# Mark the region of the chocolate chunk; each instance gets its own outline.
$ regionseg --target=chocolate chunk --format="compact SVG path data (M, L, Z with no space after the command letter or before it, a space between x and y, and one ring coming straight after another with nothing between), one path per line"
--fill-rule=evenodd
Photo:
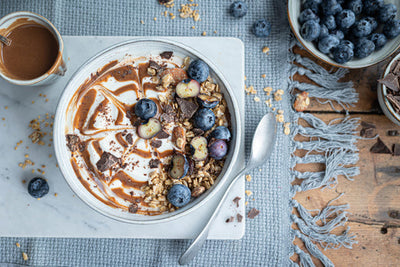
M194 115L198 108L198 104L190 101L179 98L176 98L176 100L179 106L182 113L183 117L189 119Z
M394 62L391 67L390 72L397 75L400 74L400 60L399 62L398 60Z
M398 112L400 111L400 102L399 98L391 94L388 94L387 97L388 101L392 104L393 108Z
M248 218L253 219L257 216L259 215L260 211L254 208L252 208L249 212L247 216Z
M154 168L158 168L158 167L161 162L159 159L151 159L149 162L149 166L151 169Z
M66 136L67 146L71 152L74 152L80 150L78 151L83 152L85 148L85 143L80 140L79 136L71 134L67 134Z
M234 221L234 217L232 216L228 218L228 220L227 218L225 222L228 223L230 223Z
M389 217L396 219L400 219L400 212L396 210L392 210L388 212Z
M191 131L193 132L195 136L199 136L204 134L204 131L198 128L195 128Z
M151 140L150 145L151 146L154 148L158 148L161 147L162 143L162 141L160 140Z
M160 54L161 58L166 59L170 59L172 57L173 53L172 51L166 51L164 52L163 52ZM168 2L167 0L166 2Z
M388 132L387 130L387 135L390 136L399 136L399 132L396 130L389 130Z
M239 197L235 197L233 200L233 202L237 205L235 206L239 207L239 201L242 199Z
M237 221L240 223L241 221L242 223L243 217L242 215L238 213L236 216L237 217Z
M133 143L133 138L131 133L130 133L128 134L127 134L125 138L128 143L128 144L132 145Z
M391 153L390 149L386 146L380 138L377 138L377 143L376 143L371 147L370 152L374 153L385 154L391 154Z
M362 121L361 122L361 126L364 128L368 128L366 129L371 128L376 128L375 124Z
M165 139L169 137L170 136L166 131L162 130L155 136L159 139Z
M171 105L165 105L163 108L164 113L160 115L160 120L167 123L172 122L175 120L176 114L174 110Z
M120 159L108 152L103 152L103 153L100 159L96 164L97 167L100 172L103 172L109 169L115 165L119 163L120 163Z
M400 156L400 144L393 144L393 156Z
M160 70L162 67L156 62L152 60L150 60L149 63L149 67L156 70Z
M372 138L376 136L375 129L373 128L363 128L360 132L360 136L363 137L368 138Z
M399 91L400 88L398 78L395 74L391 73L388 73L385 77L377 81L384 85L390 89L391 89L396 92Z
M138 210L138 205L136 203L132 203L128 208L128 211L131 213L136 213Z
M189 166L189 172L188 170L189 175L190 175L194 174L195 164L194 160L193 160L190 158L188 158Z

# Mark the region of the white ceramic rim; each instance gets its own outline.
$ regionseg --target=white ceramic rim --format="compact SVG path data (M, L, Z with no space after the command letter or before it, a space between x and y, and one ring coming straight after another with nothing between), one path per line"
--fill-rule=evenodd
M386 55L380 59L376 61L371 60L367 63L363 65L352 66L346 63L342 64L337 63L332 59L328 57L324 58L325 55L317 50L317 47L314 52L313 50L309 48L310 45L315 46L312 42L307 41L303 39L300 33L300 29L296 27L298 18L292 18L292 15L290 11L290 7L295 4L301 5L302 0L288 0L287 5L287 10L288 20L293 33L298 41L300 42L304 49L316 58L330 65L341 68L352 69L357 69L364 68L375 65L383 61L395 53L400 47L400 36L396 37L395 39L391 40L392 42L396 40L397 44L391 49L386 52Z
M32 17L37 19L43 22L47 26L51 29L52 33L56 36L59 46L58 50L61 55L64 51L64 45L63 40L59 32L53 24L46 18L38 14L28 11L19 11L8 14L0 19L0 26L9 20L13 19L24 18L28 18ZM25 86L29 86L34 85L44 80L53 73L48 74L48 71L44 74L34 79L28 80L20 80L11 78L5 75L0 71L0 77L11 83L18 85ZM54 63L53 65L49 70L52 70L54 67Z
M221 188L227 181L231 173L237 159L239 152L242 132L241 125L241 117L239 113L239 107L235 96L229 83L216 66L206 57L200 52L181 43L166 39L154 37L155 38L140 38L122 42L114 45L100 52L86 61L71 77L66 86L60 98L57 106L54 124L54 131L53 135L56 158L60 169L67 183L77 196L90 207L96 211L110 218L123 222L134 224L151 224L171 221L177 219L186 215L207 203ZM233 129L233 138L230 145L233 150L230 154L230 161L228 166L224 166L225 172L223 176L218 178L219 181L215 184L202 196L188 204L187 206L173 212L154 216L142 216L147 220L135 220L118 217L107 213L99 207L106 205L98 201L99 206L94 206L81 194L82 190L90 194L79 182L80 188L75 187L77 179L76 176L71 177L67 175L67 170L68 166L71 168L69 161L64 157L62 149L65 144L65 127L62 118L70 100L67 96L69 86L77 75L87 66L98 58L115 49L125 45L138 43L142 42L156 42L176 47L183 50L189 54L193 54L208 64L211 70L223 84L226 90L225 97L228 95L233 107L229 109L231 116L231 121L234 121L236 127ZM121 215L122 211L112 208L113 210L117 210ZM97 66L98 69L103 66Z

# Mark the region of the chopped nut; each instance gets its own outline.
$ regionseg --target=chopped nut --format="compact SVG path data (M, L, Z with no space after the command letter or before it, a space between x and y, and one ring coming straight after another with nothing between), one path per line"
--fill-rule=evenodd
M276 121L277 121L281 123L285 122L284 121L284 115L283 114L279 114L277 115L276 116Z
M252 195L252 191L248 190L245 190L246 195L248 196Z
M268 54L269 54L270 48L266 46L264 46L262 50L263 53Z
M255 98L254 96L254 101L256 102L260 102L260 98L256 96Z
M17 241L16 245L19 249L20 247L20 245Z
M28 261L28 259L29 259L27 254L24 252L22 252L23 259L24 261Z
M262 74L261 76L262 78L266 78L266 74Z
M290 128L288 127L284 127L284 133L285 135L289 135L290 133Z
M263 90L265 91L268 96L269 96L273 89L271 88L273 87L265 87Z
M206 31L203 31L202 34L202 36L206 36Z
M201 186L199 186L195 188L192 191L192 197L197 197L204 193L205 191L205 187Z
M245 176L247 181L250 182L252 180L252 176L249 174Z

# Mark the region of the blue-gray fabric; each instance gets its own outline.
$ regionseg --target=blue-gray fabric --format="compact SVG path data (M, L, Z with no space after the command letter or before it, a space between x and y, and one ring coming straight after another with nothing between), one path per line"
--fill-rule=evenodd
M175 0L175 7L171 9L177 17L174 21L161 15L166 8L158 4L156 0L122 0L118 1L88 0L56 0L52 1L38 0L1 0L0 5L0 17L12 12L23 10L32 11L43 15L52 21L62 34L69 35L188 36L200 36L203 31L207 31L207 36L225 36L241 38L245 45L245 67L247 79L246 84L253 85L262 101L255 103L252 96L246 96L246 111L244 115L246 127L246 148L250 145L252 134L257 123L269 108L262 102L268 98L261 88L268 87L287 90L289 65L288 52L289 48L290 32L286 17L286 1L278 0L248 0L249 10L247 16L237 20L228 14L228 8L232 1L224 0L197 0L202 21L195 22L191 19L179 19L177 10L182 3L192 3L186 0ZM243 239L238 241L207 241L200 254L193 261L192 266L287 266L291 264L289 257L293 251L290 227L290 161L290 138L283 134L283 129L279 127L277 140L278 145L271 159L263 166L261 171L257 170L252 173L253 180L245 186L255 194L249 200L248 210L254 207L260 210L260 215L254 219L247 221L246 233ZM0 262L47 266L176 266L178 257L190 242L186 240L95 239L13 238L0 238ZM268 38L257 38L250 31L253 22L266 17L272 24L272 32ZM289 114L289 96L285 94L283 100L274 105ZM24 262L21 256L21 250L15 246L15 242L19 242L30 257L28 262ZM263 46L270 47L270 52L267 56L261 52ZM266 74L267 78L262 78L260 74ZM146 23L141 25L140 19ZM157 16L157 21L152 20ZM190 28L195 25L195 29Z

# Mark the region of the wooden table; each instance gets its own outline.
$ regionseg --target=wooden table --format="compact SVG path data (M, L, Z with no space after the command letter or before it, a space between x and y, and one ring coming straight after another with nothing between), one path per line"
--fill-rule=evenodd
M321 209L330 200L336 197L343 192L346 194L334 203L340 204L349 203L351 213L348 224L351 228L351 232L357 235L358 244L353 245L353 249L342 248L337 250L331 249L323 252L328 256L336 266L400 266L400 206L400 157L384 154L373 154L368 151L377 140L361 140L357 143L360 158L358 165L361 173L353 181L349 181L343 177L339 177L339 183L335 190L326 189L322 191L318 189L296 194L296 199L304 206L309 209ZM383 70L392 57L370 68L351 71L343 80L352 80L359 95L359 102L349 110L352 117L360 117L363 121L375 124L380 137L389 148L395 143L400 143L400 137L387 137L387 131L396 129L400 131L400 127L392 123L381 111L378 103L376 91L378 78L382 75ZM346 116L332 110L329 104L322 105L313 99L307 111L327 122L332 119ZM296 167L299 171L312 170L321 170L322 166L315 163ZM297 49L294 52L310 57L305 51ZM297 76L296 79L306 82L306 78ZM318 267L322 265L318 260L313 260ZM295 243L305 248L297 239ZM320 62L322 66L329 66Z

